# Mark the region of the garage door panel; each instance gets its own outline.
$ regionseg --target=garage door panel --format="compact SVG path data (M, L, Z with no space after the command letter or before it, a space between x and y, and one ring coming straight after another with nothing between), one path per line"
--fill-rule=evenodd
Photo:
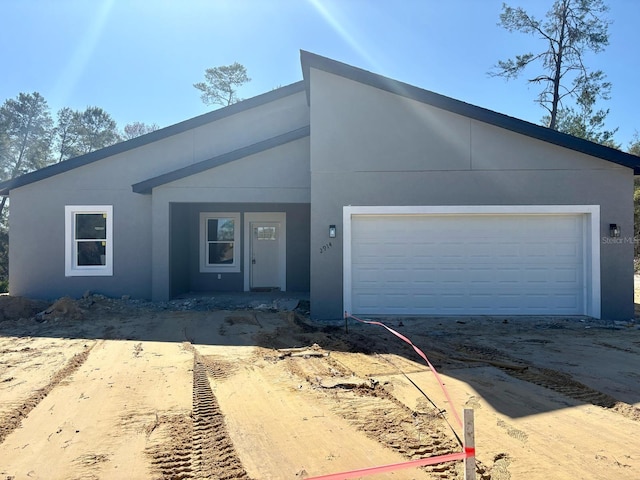
M417 243L407 243L407 247L411 256L416 259L426 259L431 260L436 257L436 253L433 248L437 245L435 242L423 242Z
M494 244L487 242L476 242L476 248L472 251L468 253L468 257L475 261L481 261L485 259L492 259L494 255L495 248Z
M550 273L548 268L538 267L530 267L526 268L523 268L521 277L522 281L526 284L541 284L540 286L547 285L550 280L550 277L554 277Z
M516 285L522 283L523 272L523 268L521 267L506 266L502 265L497 265L495 269L491 278L494 283L501 284L514 284Z
M554 258L559 261L565 260L571 262L575 259L582 256L582 245L579 245L574 242L570 242L560 243L561 242L554 244L553 253Z
M557 283L562 284L569 284L577 287L581 282L582 275L577 269L573 268L564 268L566 269L559 268L554 269L554 278Z
M396 216L354 216L352 220L351 271L351 299L353 313L378 314L579 314L584 313L584 215L400 215Z
M479 312L483 312L488 311L492 309L495 302L493 295L487 294L470 294L470 306Z
M465 270L461 267L456 268L448 267L444 267L440 269L438 279L439 283L448 284L461 284L465 283L464 274Z
M551 247L548 243L536 242L529 242L522 248L522 254L525 258L538 259L544 259L548 257L551 253Z
M490 266L470 266L466 272L467 281L471 284L482 284L493 283L494 275L494 269Z
M548 308L549 300L549 295L544 295L528 294L524 299L524 306L528 309L535 312L543 311Z
M370 294L362 293L358 296L358 308L364 311L381 308L379 300L379 295L375 293Z

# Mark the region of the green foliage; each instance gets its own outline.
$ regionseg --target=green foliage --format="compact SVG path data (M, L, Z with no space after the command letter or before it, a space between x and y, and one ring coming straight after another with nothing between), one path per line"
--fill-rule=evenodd
M148 125L142 122L134 122L126 125L125 126L121 135L123 140L128 140L150 133L159 129L160 127L155 123Z
M78 127L81 139L79 143L81 152L84 154L100 149L118 142L121 140L118 131L116 122L108 113L101 108L97 107L88 107L85 111L80 114L80 121Z
M632 140L628 148L628 153L638 156L640 156L640 136L637 131L636 131Z
M2 132L0 139L0 180L5 180L45 166L50 162L49 150L53 124L46 101L39 93L35 92L31 94L20 93L15 99L7 99L0 108L0 132Z
M57 160L58 162L76 156L75 146L74 146L77 141L77 133L74 127L76 112L66 106L57 112L57 125L55 128L54 134L56 139Z
M122 140L116 123L108 113L99 107L88 107L83 111L76 111L65 107L58 112L57 124L55 131L57 162L61 161L106 147Z
M217 104L223 106L228 106L241 100L237 95L237 87L240 87L251 80L247 75L246 68L237 62L230 65L211 68L205 70L205 81L196 83L193 86L202 92L201 99L206 105L212 105Z
M559 109L557 116L556 122L556 129L562 132L613 148L619 149L622 146L614 141L614 136L618 129L606 130L604 122L609 110L600 109L594 112L592 107L583 107L579 110L572 107ZM548 115L542 118L543 123L548 123Z
M519 7L515 8L503 4L499 25L511 32L519 32L535 36L545 45L536 53L530 52L518 55L513 58L499 61L490 75L503 77L507 79L517 78L529 65L538 64L538 73L528 79L529 83L541 86L541 90L536 101L548 112L548 127L557 130L558 115L565 98L572 98L579 102L580 98L592 97L591 108L597 98L608 99L611 86L601 70L590 72L583 62L586 52L600 53L608 44L608 26L610 22L602 17L609 10L602 0L555 0L544 21L535 18Z
M46 100L39 93L35 92L31 94L20 93L15 99L7 99L0 108L0 176L0 180L6 180L45 166L50 162L50 146L53 122L51 118ZM0 219L6 219L7 196L0 199ZM7 225L3 222L0 226Z
M58 113L55 127L46 101L38 92L29 94L21 93L14 99L8 99L0 107L0 181L7 180L44 167L55 161L60 161L108 146L121 140L116 123L104 110L98 107L89 107L83 111L75 111L69 108L63 108ZM8 236L7 217L8 197L3 197L0 201L0 291L8 277Z
M47 165L50 161L50 146L53 124L46 101L39 93L35 92L30 94L21 93L14 99L7 99L0 108L0 180L7 180ZM8 279L8 242L7 217L8 197L3 197L0 201L0 282Z

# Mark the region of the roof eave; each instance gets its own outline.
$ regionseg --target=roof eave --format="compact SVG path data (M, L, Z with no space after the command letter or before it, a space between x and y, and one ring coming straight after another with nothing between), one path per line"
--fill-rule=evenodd
M140 194L151 194L154 188L186 177L191 176L216 167L225 164L304 138L309 136L310 132L310 128L308 125L292 131L243 147L182 168L142 181L132 185L132 192Z
M307 100L310 105L310 69L314 68L330 73L423 103L470 118L559 146L602 159L633 169L635 175L640 175L640 157L577 137L560 132L513 117L474 105L402 82L325 57L301 50L300 55L305 87L307 91Z
M155 131L127 141L118 143L102 149L77 157L69 159L0 183L0 196L6 196L10 194L10 190L51 177L111 156L123 153L184 132L221 119L303 91L305 87L303 80L294 83L204 114Z

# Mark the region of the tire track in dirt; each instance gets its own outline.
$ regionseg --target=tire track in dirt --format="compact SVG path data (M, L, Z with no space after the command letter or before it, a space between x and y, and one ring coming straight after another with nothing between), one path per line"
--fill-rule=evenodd
M453 453L460 450L459 446L448 433L446 426L435 410L414 411L400 401L383 386L375 382L359 384L352 372L342 365L339 370L329 355L328 357L308 358L281 357L287 371L307 383L332 412L344 419L357 430L362 432L371 439L409 460ZM461 467L458 462L450 462L421 468L442 480L456 480L461 478ZM491 478L478 476L484 479Z
M486 361L513 377L536 385L541 386L562 394L577 401L590 404L608 409L634 421L640 421L640 408L618 400L610 395L592 388L577 381L569 374L543 367L537 367L527 362L509 357L508 355L496 349L482 346L465 344L452 346L455 350L468 356L473 360Z
M207 366L201 356L196 352L194 356L193 376L194 380L193 399L193 414L194 424L192 461L194 472L198 478L232 479L249 479L236 452L227 430L223 414L211 389L207 372Z
M184 348L193 353L193 397L191 418L183 416L170 419L156 419L156 423L149 428L151 432L159 427L165 431L163 436L165 440L162 444L148 450L156 473L163 479L197 479L202 478L222 480L250 480L237 454L227 430L223 414L209 383L209 375L215 379L223 379L228 368L233 366L227 362L218 362L210 357L202 357L190 343L184 342Z
M182 480L193 479L191 463L192 449L193 421L190 415L169 415L157 416L155 423L147 427L147 437L151 436L153 432L157 431L162 443L147 448L146 453L150 456L154 478L160 480Z
M227 361L210 356L201 356L198 358L205 368L206 372L215 380L222 380L234 374L237 369L237 365Z
M460 446L443 431L436 413L421 414L414 412L391 395L382 387L378 385L372 388L363 386L349 391L339 392L334 398L339 399L333 410L347 420L359 430L364 432L367 436L410 459L416 459L453 453L460 450ZM449 462L422 468L427 471L435 474L439 479L459 479L458 462Z
M284 361L286 370L291 374L308 383L312 390L328 402L328 408L371 439L410 460L448 454L460 451L460 445L454 440L440 414L435 408L425 405L418 411L414 411L398 399L382 385L375 382L358 385L354 383L355 373L329 356L316 358L296 358L278 356L276 361ZM341 330L332 328L319 329L298 319L292 323L287 334L303 344L311 345L316 342L330 348L369 355L387 352L388 346L362 335L343 335ZM462 462L448 462L420 468L437 478L444 480L459 480L463 478ZM476 472L478 480L492 480L492 469L476 460ZM266 343L272 348L280 348L277 336ZM338 381L343 376L346 382ZM325 378L330 380L324 383Z
M21 425L22 421L55 387L81 367L85 362L95 344L95 342L90 345L85 345L83 351L74 355L61 370L60 370L53 376L48 384L36 391L19 406L6 414L0 423L0 444L17 428Z
M627 353L632 353L637 354L639 350L626 347L623 347L605 342L595 342L595 345L603 346L603 347Z

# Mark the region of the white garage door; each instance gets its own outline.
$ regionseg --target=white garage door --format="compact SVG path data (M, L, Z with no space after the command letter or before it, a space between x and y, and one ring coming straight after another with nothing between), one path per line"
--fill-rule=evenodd
M353 215L351 222L351 308L353 314L416 314L435 315L488 314L549 314L562 315L585 314L585 214L474 214L430 215Z

